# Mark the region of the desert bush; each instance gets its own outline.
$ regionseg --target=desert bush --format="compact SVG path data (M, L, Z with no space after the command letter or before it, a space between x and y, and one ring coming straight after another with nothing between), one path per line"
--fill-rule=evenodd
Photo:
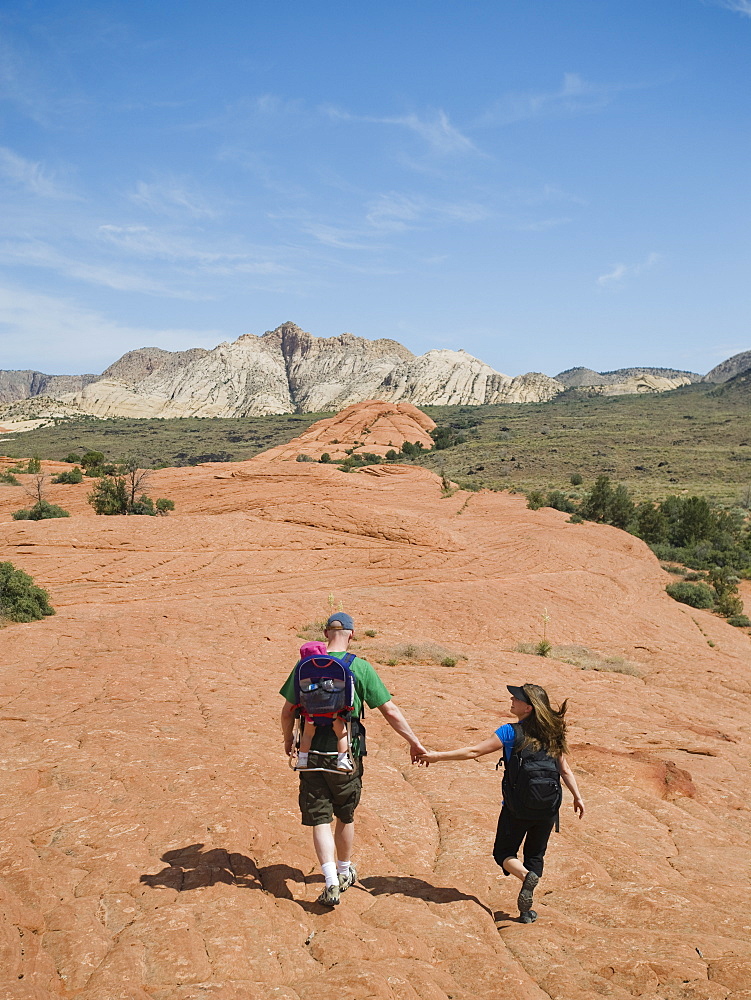
M30 508L17 510L12 514L13 520L38 520L68 517L70 516L69 512L58 506L51 504L44 500L39 500Z
M571 514L576 513L577 509L576 505L569 500L561 491L555 490L549 493L545 505L554 509Z
M573 473L569 478L570 483L574 486L580 486L583 482L583 476L579 473Z
M144 493L138 494L147 481L150 474L145 470L139 469L133 460L119 467L118 474L102 476L86 500L94 509L97 514L106 515L142 515L153 516L166 513L174 508L174 502L161 497L155 502Z
M527 495L527 508L533 510L537 510L544 506L545 506L545 496L540 490L532 490Z
M305 454L298 454L296 457L296 461L302 463L309 462L313 462L315 461L312 457Z
M42 619L55 613L49 602L49 596L45 590L35 585L32 577L17 568L10 562L0 562L0 617L6 620L16 622L29 622Z
M584 518L580 514L575 512L568 518L568 522L578 524L584 523Z
M459 445L466 442L466 438L462 435L453 427L438 426L429 433L434 440L433 450L441 450Z
M21 484L14 474L8 469L0 474L0 483L17 486Z
M744 608L741 598L735 594L727 592L720 596L717 600L715 608L718 614L729 619L742 615Z
M78 460L80 465L85 471L87 476L97 476L101 474L101 470L105 463L105 456L103 452L92 450L88 450Z
M735 614L728 617L728 624L737 627L751 627L751 618L744 614Z
M331 456L329 452L325 452L320 455L319 461L320 463L325 464L331 463Z
M377 636L377 632L376 631L371 629L372 630L365 630L364 635L370 638L373 638Z
M76 465L72 470L67 470L52 479L52 482L58 484L77 484L83 481L83 474L79 466Z
M666 585L666 591L674 600L699 609L709 609L715 606L715 595L712 589L705 583L689 583L683 581Z
M534 645L534 651L537 656L547 657L552 654L553 647L551 642L546 639L542 639Z

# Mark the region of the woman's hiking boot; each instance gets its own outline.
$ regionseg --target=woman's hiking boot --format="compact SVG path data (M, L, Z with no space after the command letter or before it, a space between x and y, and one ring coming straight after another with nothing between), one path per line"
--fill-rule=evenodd
M330 886L326 886L319 896L316 901L318 904L330 907L338 905L340 901L340 889L338 885L334 885Z
M539 882L539 875L529 870L525 877L520 891L517 898L517 903L520 914L522 917L531 911L534 890Z
M339 874L338 876L340 892L344 892L357 881L357 872L354 865L350 864L349 870L347 874Z
M520 922L527 924L534 922L537 918L537 912L531 909L520 914Z

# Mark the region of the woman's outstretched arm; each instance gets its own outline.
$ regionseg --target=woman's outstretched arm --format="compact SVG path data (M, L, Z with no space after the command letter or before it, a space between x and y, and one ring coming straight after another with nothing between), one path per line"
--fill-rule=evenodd
M573 806L575 812L581 819L584 814L585 809L583 800L580 793L576 779L564 755L558 759L558 769L562 780L574 797Z
M490 753L496 752L502 748L502 740L494 733L491 737L476 745L445 751L428 751L421 755L417 763L427 766L431 763L446 761L460 761L474 759Z

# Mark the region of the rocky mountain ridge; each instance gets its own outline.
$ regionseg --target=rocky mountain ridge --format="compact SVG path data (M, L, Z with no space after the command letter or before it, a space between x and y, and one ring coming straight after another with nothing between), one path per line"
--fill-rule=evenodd
M64 402L75 411L99 417L238 417L285 413L338 411L368 399L424 405L466 405L547 401L570 387L608 395L660 392L701 380L700 374L673 369L631 368L602 373L574 367L553 378L536 371L511 378L461 350L431 350L418 357L392 338L370 340L347 333L327 338L315 337L289 322L260 336L246 333L233 342L223 342L212 350L197 348L174 352L152 347L129 351L99 375L50 376L37 372L0 371L0 404L35 398L40 417L53 405L41 397Z

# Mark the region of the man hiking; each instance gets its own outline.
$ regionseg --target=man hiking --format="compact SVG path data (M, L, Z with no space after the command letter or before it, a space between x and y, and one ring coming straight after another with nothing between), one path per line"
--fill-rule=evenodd
M325 887L316 902L331 907L338 905L341 893L357 881L357 873L351 859L354 836L354 815L361 796L363 766L362 759L365 753L364 728L359 720L364 705L379 710L391 727L409 744L412 763L417 762L426 752L375 670L368 661L346 653L354 634L354 622L349 614L338 612L329 617L324 629L328 657L342 662L354 676L352 743L353 771L336 771L337 738L332 725L317 725L312 740L307 769L299 771L299 803L303 825L313 827L313 843L325 880ZM295 719L298 712L299 685L296 681L296 665L279 692L286 699L280 716L285 752L289 757L295 753L294 740ZM334 831L330 825L335 817Z

